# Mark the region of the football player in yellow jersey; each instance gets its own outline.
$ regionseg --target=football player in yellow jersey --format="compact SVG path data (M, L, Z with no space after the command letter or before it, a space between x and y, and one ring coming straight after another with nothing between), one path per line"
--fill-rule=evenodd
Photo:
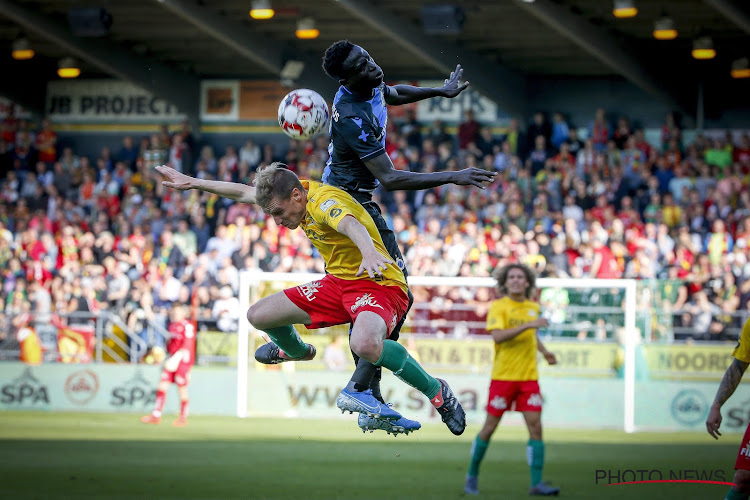
M183 174L167 166L156 167L167 180L162 185L181 190L197 189L213 193L244 203L256 203L278 224L291 229L302 228L325 261L327 274L322 279L284 290L261 300L251 306L247 314L250 324L265 332L273 341L256 350L256 359L266 364L294 360L298 361L314 359L316 351L313 345L303 343L292 325L301 324L314 328L353 323L350 339L351 350L363 359L393 371L396 376L428 397L452 433L460 436L466 425L464 410L445 381L430 376L408 353L405 347L388 338L408 307L407 284L403 274L390 257L374 221L361 204L340 188L311 181L302 181L292 172L279 163L274 163L257 171L254 185L198 179ZM391 420L399 420L402 415L374 398L371 391L349 392L344 388L337 399L339 409Z
M537 360L537 350L541 352L549 364L554 365L557 361L555 355L547 350L538 338L536 329L550 325L540 314L539 304L531 300L535 292L535 275L527 265L511 264L495 270L492 276L496 279L501 298L492 302L487 317L487 329L495 343L495 353L488 399L486 421L472 444L470 467L466 479L464 490L469 494L478 494L478 476L480 464L489 445L490 438L495 431L505 411L513 410L522 412L529 431L527 458L531 471L530 495L558 495L560 490L543 482L542 473L544 458L541 417L542 401L538 383Z
M741 380L744 373L750 364L750 318L743 327L738 344L731 355L735 358L727 369L720 384L714 401L710 408L706 423L708 433L717 440L721 434L719 430L722 420L721 407L735 391ZM726 495L725 500L747 500L750 495L750 424L749 424L742 440L735 466L734 484Z

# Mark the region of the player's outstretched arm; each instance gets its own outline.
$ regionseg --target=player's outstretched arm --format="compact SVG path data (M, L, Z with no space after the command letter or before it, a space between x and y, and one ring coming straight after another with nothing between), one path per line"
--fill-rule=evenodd
M451 183L459 185L472 185L483 189L494 180L496 173L473 167L457 171L451 171L428 173L419 173L395 169L389 156L384 152L376 157L365 161L365 165L387 190L418 190L427 189Z
M721 435L719 428L722 422L721 407L734 392L739 384L745 371L750 363L741 361L735 358L727 369L718 388L714 401L710 408L706 423L707 430L710 435L716 439Z
M534 329L549 326L549 321L545 318L539 318L527 323L505 329L496 329L489 332L493 339L497 343L501 343L511 339L519 335L530 328Z
M199 179L189 176L165 165L155 167L159 173L167 179L161 183L166 187L183 191L185 190L196 189L216 194L242 203L255 204L255 188L244 184L228 182Z
M348 215L339 222L337 230L342 234L348 237L353 241L360 251L362 255L362 262L356 275L359 276L366 272L370 278L382 275L382 271L386 269L389 264L394 264L391 259L381 254L377 251L367 230L354 216Z
M386 98L386 102L391 105L402 105L434 97L441 97L452 98L457 96L469 86L469 82L458 84L463 74L463 69L459 63L456 68L445 81L443 87L436 88L418 87L407 85L398 85L389 87L389 93Z

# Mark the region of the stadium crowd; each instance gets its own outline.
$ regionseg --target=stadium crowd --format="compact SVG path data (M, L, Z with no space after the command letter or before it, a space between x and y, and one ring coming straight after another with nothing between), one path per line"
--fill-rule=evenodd
M647 143L644 133L623 116L612 125L600 109L587 127L570 127L562 113L536 115L525 130L514 118L501 135L475 120L470 111L453 134L444 123L419 123L413 110L402 121L390 120L386 149L395 167L424 173L475 166L499 172L494 184L483 190L450 185L422 192L378 192L376 196L402 247L411 275L487 277L495 266L523 261L544 277L662 279L664 284L651 300L663 310L676 312L673 325L689 327L693 339L735 339L740 310L750 309L750 139L746 133L730 132L715 138L699 134L687 143L677 120L670 114L664 123L659 144ZM303 233L277 226L255 206L238 204L208 193L166 191L153 167L165 163L197 177L249 183L258 167L280 159L302 178L320 179L328 156L326 136L305 142L291 141L285 151L252 139L221 151L195 140L186 124L171 134L165 125L160 132L137 140L128 136L90 158L58 144L56 134L47 119L37 128L10 115L2 121L0 147L0 268L2 273L0 341L32 317L44 323L51 315L107 309L120 314L132 330L144 331L149 320L162 321L171 302L191 303L199 324L232 333L245 308L238 303L238 270L250 268L287 273L323 271L323 263ZM421 290L417 301L430 301L438 316L448 300L480 308L489 296L443 291L438 294Z

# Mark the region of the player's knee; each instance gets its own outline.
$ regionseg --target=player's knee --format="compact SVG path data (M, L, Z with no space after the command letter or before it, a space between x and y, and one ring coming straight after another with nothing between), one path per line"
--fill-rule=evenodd
M248 322L255 328L261 330L267 326L264 322L264 315L263 309L256 304L254 304L247 310L247 316Z
M371 362L377 361L380 355L380 351L382 350L382 345L373 339L366 337L353 336L350 340L350 346L352 351L359 356Z

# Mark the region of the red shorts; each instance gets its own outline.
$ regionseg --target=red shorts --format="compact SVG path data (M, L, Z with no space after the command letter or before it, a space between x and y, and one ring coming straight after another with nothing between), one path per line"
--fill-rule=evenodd
M505 411L512 410L521 412L526 411L532 411L541 412L542 408L542 399L539 386L537 381L514 381L492 380L489 391L488 403L486 409L487 413L499 417L501 417Z
M354 322L359 314L364 311L374 312L384 319L389 336L401 317L406 313L408 306L408 298L401 288L394 286L385 286L369 280L345 280L328 274L320 280L284 290L284 292L293 303L311 316L311 323L305 326L311 329L320 328Z
M190 370L192 366L190 363L181 362L175 372L170 372L163 369L160 380L169 382L174 383L178 386L184 386L188 385L190 377Z
M741 445L738 454L737 460L735 464L735 469L741 469L750 471L750 423L748 426L741 442Z

